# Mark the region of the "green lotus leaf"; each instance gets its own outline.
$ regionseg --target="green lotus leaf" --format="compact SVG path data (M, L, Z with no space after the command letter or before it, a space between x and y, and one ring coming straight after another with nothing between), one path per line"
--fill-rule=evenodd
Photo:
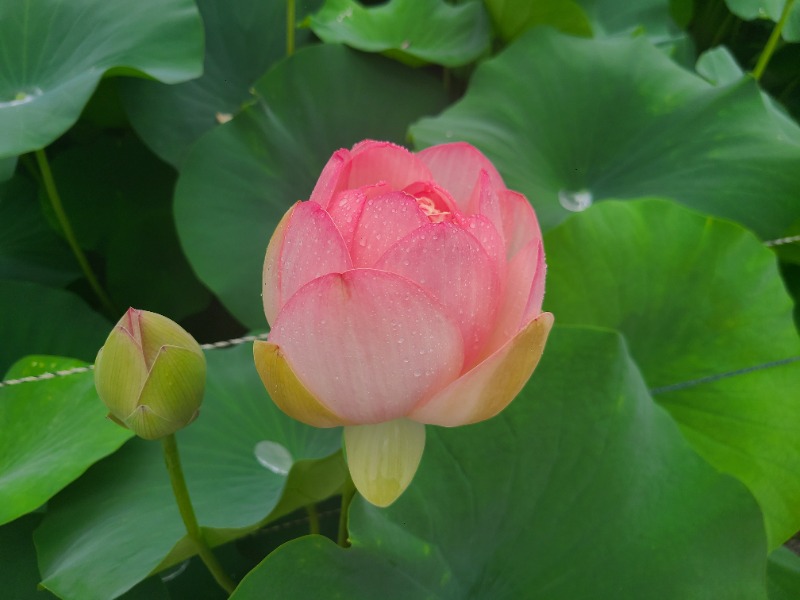
M800 387L800 359L800 341L792 319L793 304L783 284L775 256L754 235L736 224L700 215L669 201L604 202L574 217L545 236L549 269L545 304L560 323L585 324L614 328L626 335L632 355L657 400L673 416L696 451L720 471L733 474L748 486L762 507L771 550L778 546L800 528L800 436L800 407L796 392ZM745 370L778 361L772 368Z
M199 16L193 0L139 0L134 3L118 0L16 0L4 4L0 13L0 129L0 159L43 148L62 134L74 124L104 74L109 71L149 77L172 84L199 76L202 68L203 34Z

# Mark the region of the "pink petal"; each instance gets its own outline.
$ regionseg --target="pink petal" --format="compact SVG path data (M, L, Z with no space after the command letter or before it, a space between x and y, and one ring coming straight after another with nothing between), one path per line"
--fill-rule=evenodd
M382 181L388 183L393 190L401 190L408 185L416 181L423 181L432 179L430 171L416 156L404 148L388 142L378 142L369 140L356 145L351 152L351 160L349 174L345 188L356 188L377 183Z
M485 170L481 170L477 182L470 199L468 214L479 214L485 216L492 222L499 233L503 236L503 225L502 216L498 192L492 184L489 175Z
M517 395L530 377L539 361L553 323L553 314L544 313L535 320L529 323L511 340L488 358L463 375L429 400L421 403L408 417L421 423L447 426L457 426L478 422L492 417L505 408Z
M491 186L497 191L505 189L502 178L489 160L475 147L465 142L456 142L448 144L437 145L426 149L417 154L420 160L426 164L432 172L434 180L451 194L462 212L467 212L474 190L478 184L480 174L482 170L487 173Z
M352 248L354 234L362 212L365 201L389 191L389 186L384 183L350 190L341 191L330 204L327 210L340 232L348 249Z
M505 233L506 251L507 260L511 260L520 250L534 240L541 240L542 238L537 218L533 208L525 196L516 192L506 190L500 193L500 205L502 213L503 229Z
M390 248L376 264L376 268L399 274L427 289L445 308L447 312L458 324L464 340L465 356L465 368L471 367L488 337L495 320L500 298L500 280L491 260L479 242L465 230L451 222L429 224L414 231L408 236Z
M281 264L281 257L286 231L294 211L300 203L298 202L286 212L277 226L268 244L263 268L262 281L262 301L266 317L269 324L273 324L282 305L281 296L281 281L282 277Z
M350 153L345 149L340 149L335 152L324 167L320 176L318 179L309 199L317 203L327 209L331 201L335 195L343 186L349 172L350 164L349 166Z
M268 321L274 324L281 309L297 290L310 281L328 273L343 272L353 267L347 247L331 217L318 204L309 201L297 203L281 221L271 241L266 254L263 277L263 302Z
M392 192L366 201L353 240L351 251L352 260L356 267L372 267L388 248L413 231L429 223L428 219L420 208L415 198L403 192Z
M463 362L463 347L458 327L424 290L400 276L372 269L356 269L341 274L334 273L318 278L302 288L282 310L268 340L279 346L292 370L303 385L331 411L352 424L378 423L405 416L415 405L431 396L458 376Z
M472 215L464 217L457 218L457 223L479 241L481 245L495 266L495 270L501 282L505 281L507 269L506 257L504 243L503 239L491 221L483 215Z
M541 313L542 304L545 291L546 265L543 246L539 242L536 271L530 293L522 319L523 323L530 321Z
M498 311L498 316L491 335L483 350L482 357L492 353L502 346L510 339L517 334L523 322L523 317L530 298L533 285L537 270L537 261L541 245L540 241L533 241L517 254L508 265L508 268L503 299Z

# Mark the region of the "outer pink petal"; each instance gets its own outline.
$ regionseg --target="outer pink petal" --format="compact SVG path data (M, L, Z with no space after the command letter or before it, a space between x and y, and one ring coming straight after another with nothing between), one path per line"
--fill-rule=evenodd
M302 288L282 310L268 340L280 347L287 362L301 383L331 411L346 421L355 424L377 423L403 417L414 407L458 377L463 361L463 347L458 327L423 289L398 275L370 269L357 269L341 274L329 274L313 281Z
M537 271L537 260L542 242L533 241L517 254L508 265L506 281L502 303L500 304L498 316L491 335L483 350L482 358L494 352L517 334L523 323L523 317L531 296L531 292Z
M263 279L263 300L268 322L274 323L282 307L298 289L310 281L328 273L345 271L353 267L349 252L339 231L328 213L314 202L302 202L296 204L281 222L268 248L265 260Z
M269 242L266 252L262 278L262 298L264 310L268 323L273 324L276 318L281 305L281 286L282 272L280 267L281 263L281 256L286 232L294 210L301 203L297 202L286 212L277 226Z
M472 195L482 170L488 174L491 185L498 191L505 188L502 178L489 160L475 147L465 142L457 142L430 147L416 154L430 169L436 182L450 193L463 212L467 212Z
M429 400L419 405L408 417L422 423L446 426L457 426L478 422L492 417L505 408L516 396L531 376L543 352L546 340L553 323L553 314L544 313L528 324L513 338L496 352Z
M327 209L342 236L348 249L352 249L353 238L365 201L389 191L389 184L381 183L375 185L349 190L344 190L338 193Z
M509 261L524 247L534 240L542 240L540 228L533 208L524 195L508 190L500 192L500 205L506 244L506 256Z
M324 167L320 176L318 179L309 199L321 205L322 207L327 209L330 203L338 191L342 189L347 178L350 166L350 153L345 149L340 149L335 152Z
M546 266L544 251L542 244L540 242L538 248L537 264L536 271L527 304L522 319L523 323L532 319L541 312L545 290Z
M451 222L429 224L414 231L410 235L391 247L376 264L376 268L400 274L430 291L458 324L464 340L465 358L464 369L470 368L476 360L490 333L496 316L500 298L500 281L490 258L477 240L465 230Z
M351 245L351 256L356 267L372 267L387 249L413 231L429 223L428 219L420 208L415 198L403 192L392 192L366 201Z
M432 179L430 171L418 157L402 147L388 142L379 142L368 140L357 145L352 149L350 168L346 188L356 188L377 183L383 181L389 184L393 190L401 190L408 185L417 181L424 181Z

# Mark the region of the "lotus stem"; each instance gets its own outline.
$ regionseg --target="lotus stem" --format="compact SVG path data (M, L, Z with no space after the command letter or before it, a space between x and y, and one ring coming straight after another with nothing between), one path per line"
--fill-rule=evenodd
M171 434L162 438L162 446L166 465L176 502L188 535L194 544L198 554L219 586L230 595L235 589L236 585L228 576L205 541L202 531L198 523L190 498L183 473L175 435Z
M781 33L790 14L795 0L786 0L780 19L773 29L765 47L758 59L757 63L752 75L756 81L760 80L775 50L780 39Z
M118 312L113 303L100 284L79 244L70 222L64 210L63 205L54 180L51 169L44 150L40 149L35 152L36 159L42 178L46 193L61 228L64 233L66 240L87 280L103 307L110 317L116 318Z

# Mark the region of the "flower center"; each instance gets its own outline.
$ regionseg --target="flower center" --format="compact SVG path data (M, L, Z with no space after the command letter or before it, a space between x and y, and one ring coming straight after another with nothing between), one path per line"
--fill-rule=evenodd
M431 222L436 223L440 223L448 219L452 214L448 211L442 211L437 208L434 201L430 197L424 196L416 196L415 198L419 206Z

